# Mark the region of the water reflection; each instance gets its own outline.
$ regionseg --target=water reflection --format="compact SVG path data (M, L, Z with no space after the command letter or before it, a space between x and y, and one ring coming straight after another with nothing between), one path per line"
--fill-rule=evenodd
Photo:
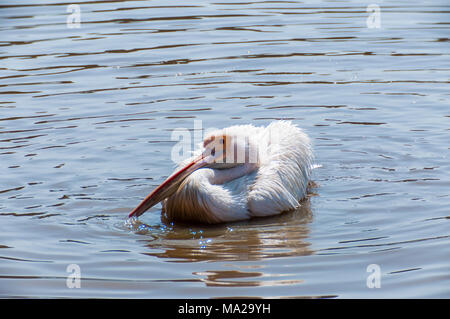
M194 272L194 274L204 278L199 279L207 286L212 287L246 287L269 286L289 285L302 283L303 280L294 279L290 280L263 280L264 274L263 272L252 271L224 270L215 270L217 271Z
M268 258L310 255L314 253L307 240L309 232L308 224L312 221L312 215L309 199L303 201L297 210L268 218L254 219L248 221L211 226L205 225L162 224L156 225L147 225L135 220L129 222L133 231L152 237L143 239L144 246L150 250L143 254L166 259L173 262L226 261L253 261Z
M146 250L143 254L163 259L167 261L180 263L205 262L213 262L228 263L233 269L223 269L215 263L211 263L211 269L200 271L191 271L197 280L210 287L245 287L289 285L303 283L302 279L268 279L269 275L265 273L263 260L271 258L278 258L310 255L314 253L307 239L309 235L309 225L313 218L309 198L301 202L301 206L296 210L276 216L266 218L254 219L248 221L211 226L207 225L161 224L149 225L142 223L135 219L128 220L129 227L134 231L145 236L142 242ZM232 262L254 262L250 265L235 264ZM190 265L190 269L196 269Z

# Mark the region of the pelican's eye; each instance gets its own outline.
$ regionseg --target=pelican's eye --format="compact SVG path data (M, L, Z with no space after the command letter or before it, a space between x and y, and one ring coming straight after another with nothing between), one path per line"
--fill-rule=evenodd
M215 156L215 147L211 149L211 155L214 156Z

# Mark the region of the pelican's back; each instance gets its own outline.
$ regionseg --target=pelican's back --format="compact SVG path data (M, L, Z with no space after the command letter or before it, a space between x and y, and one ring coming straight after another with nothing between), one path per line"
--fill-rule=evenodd
M307 193L307 187L311 172L313 157L311 143L309 137L298 127L288 121L278 121L270 124L265 130L259 140L260 158L261 163L255 181L248 195L248 207L252 216L265 216L274 215L286 211L294 209L299 206L299 201L305 197Z

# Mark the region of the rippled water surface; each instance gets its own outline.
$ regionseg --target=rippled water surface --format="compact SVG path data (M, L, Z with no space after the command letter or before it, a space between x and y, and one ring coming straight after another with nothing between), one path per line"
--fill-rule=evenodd
M283 297L443 297L450 298L450 44L450 7L446 1L206 1L77 1L81 19L80 28L73 28L75 9L70 2L21 0L0 2L0 297L135 297L142 298ZM202 129L242 124L266 125L276 119L289 119L305 129L313 140L318 167L314 172L315 188L299 210L270 218L213 226L166 224L160 220L160 204L135 221L126 219L131 209L172 172L171 150L175 143L171 133L179 127L194 131L195 120L202 120ZM67 288L68 265L77 264L81 272L81 288ZM368 265L379 265L381 288L367 288Z

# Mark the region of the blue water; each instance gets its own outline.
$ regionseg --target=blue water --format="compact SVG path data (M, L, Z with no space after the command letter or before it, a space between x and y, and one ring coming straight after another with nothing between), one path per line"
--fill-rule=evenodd
M0 240L0 297L128 297L146 298L277 297L402 298L421 297L450 298L450 234L449 229L450 185L449 33L450 9L446 1L435 0L416 4L409 1L256 1L252 2L168 1L79 1L80 29L67 24L69 2L22 1L0 3ZM127 214L154 188L172 172L171 150L176 143L171 132L182 127L194 133L194 120L200 120L203 130L241 124L266 125L275 119L288 119L305 129L313 141L318 167L314 172L315 187L300 210L272 218L214 226L166 224L160 220L160 204L132 223ZM68 265L80 266L81 288L68 288ZM367 266L378 264L380 288L369 288ZM376 12L366 11L371 3L379 6L379 28L373 25Z

